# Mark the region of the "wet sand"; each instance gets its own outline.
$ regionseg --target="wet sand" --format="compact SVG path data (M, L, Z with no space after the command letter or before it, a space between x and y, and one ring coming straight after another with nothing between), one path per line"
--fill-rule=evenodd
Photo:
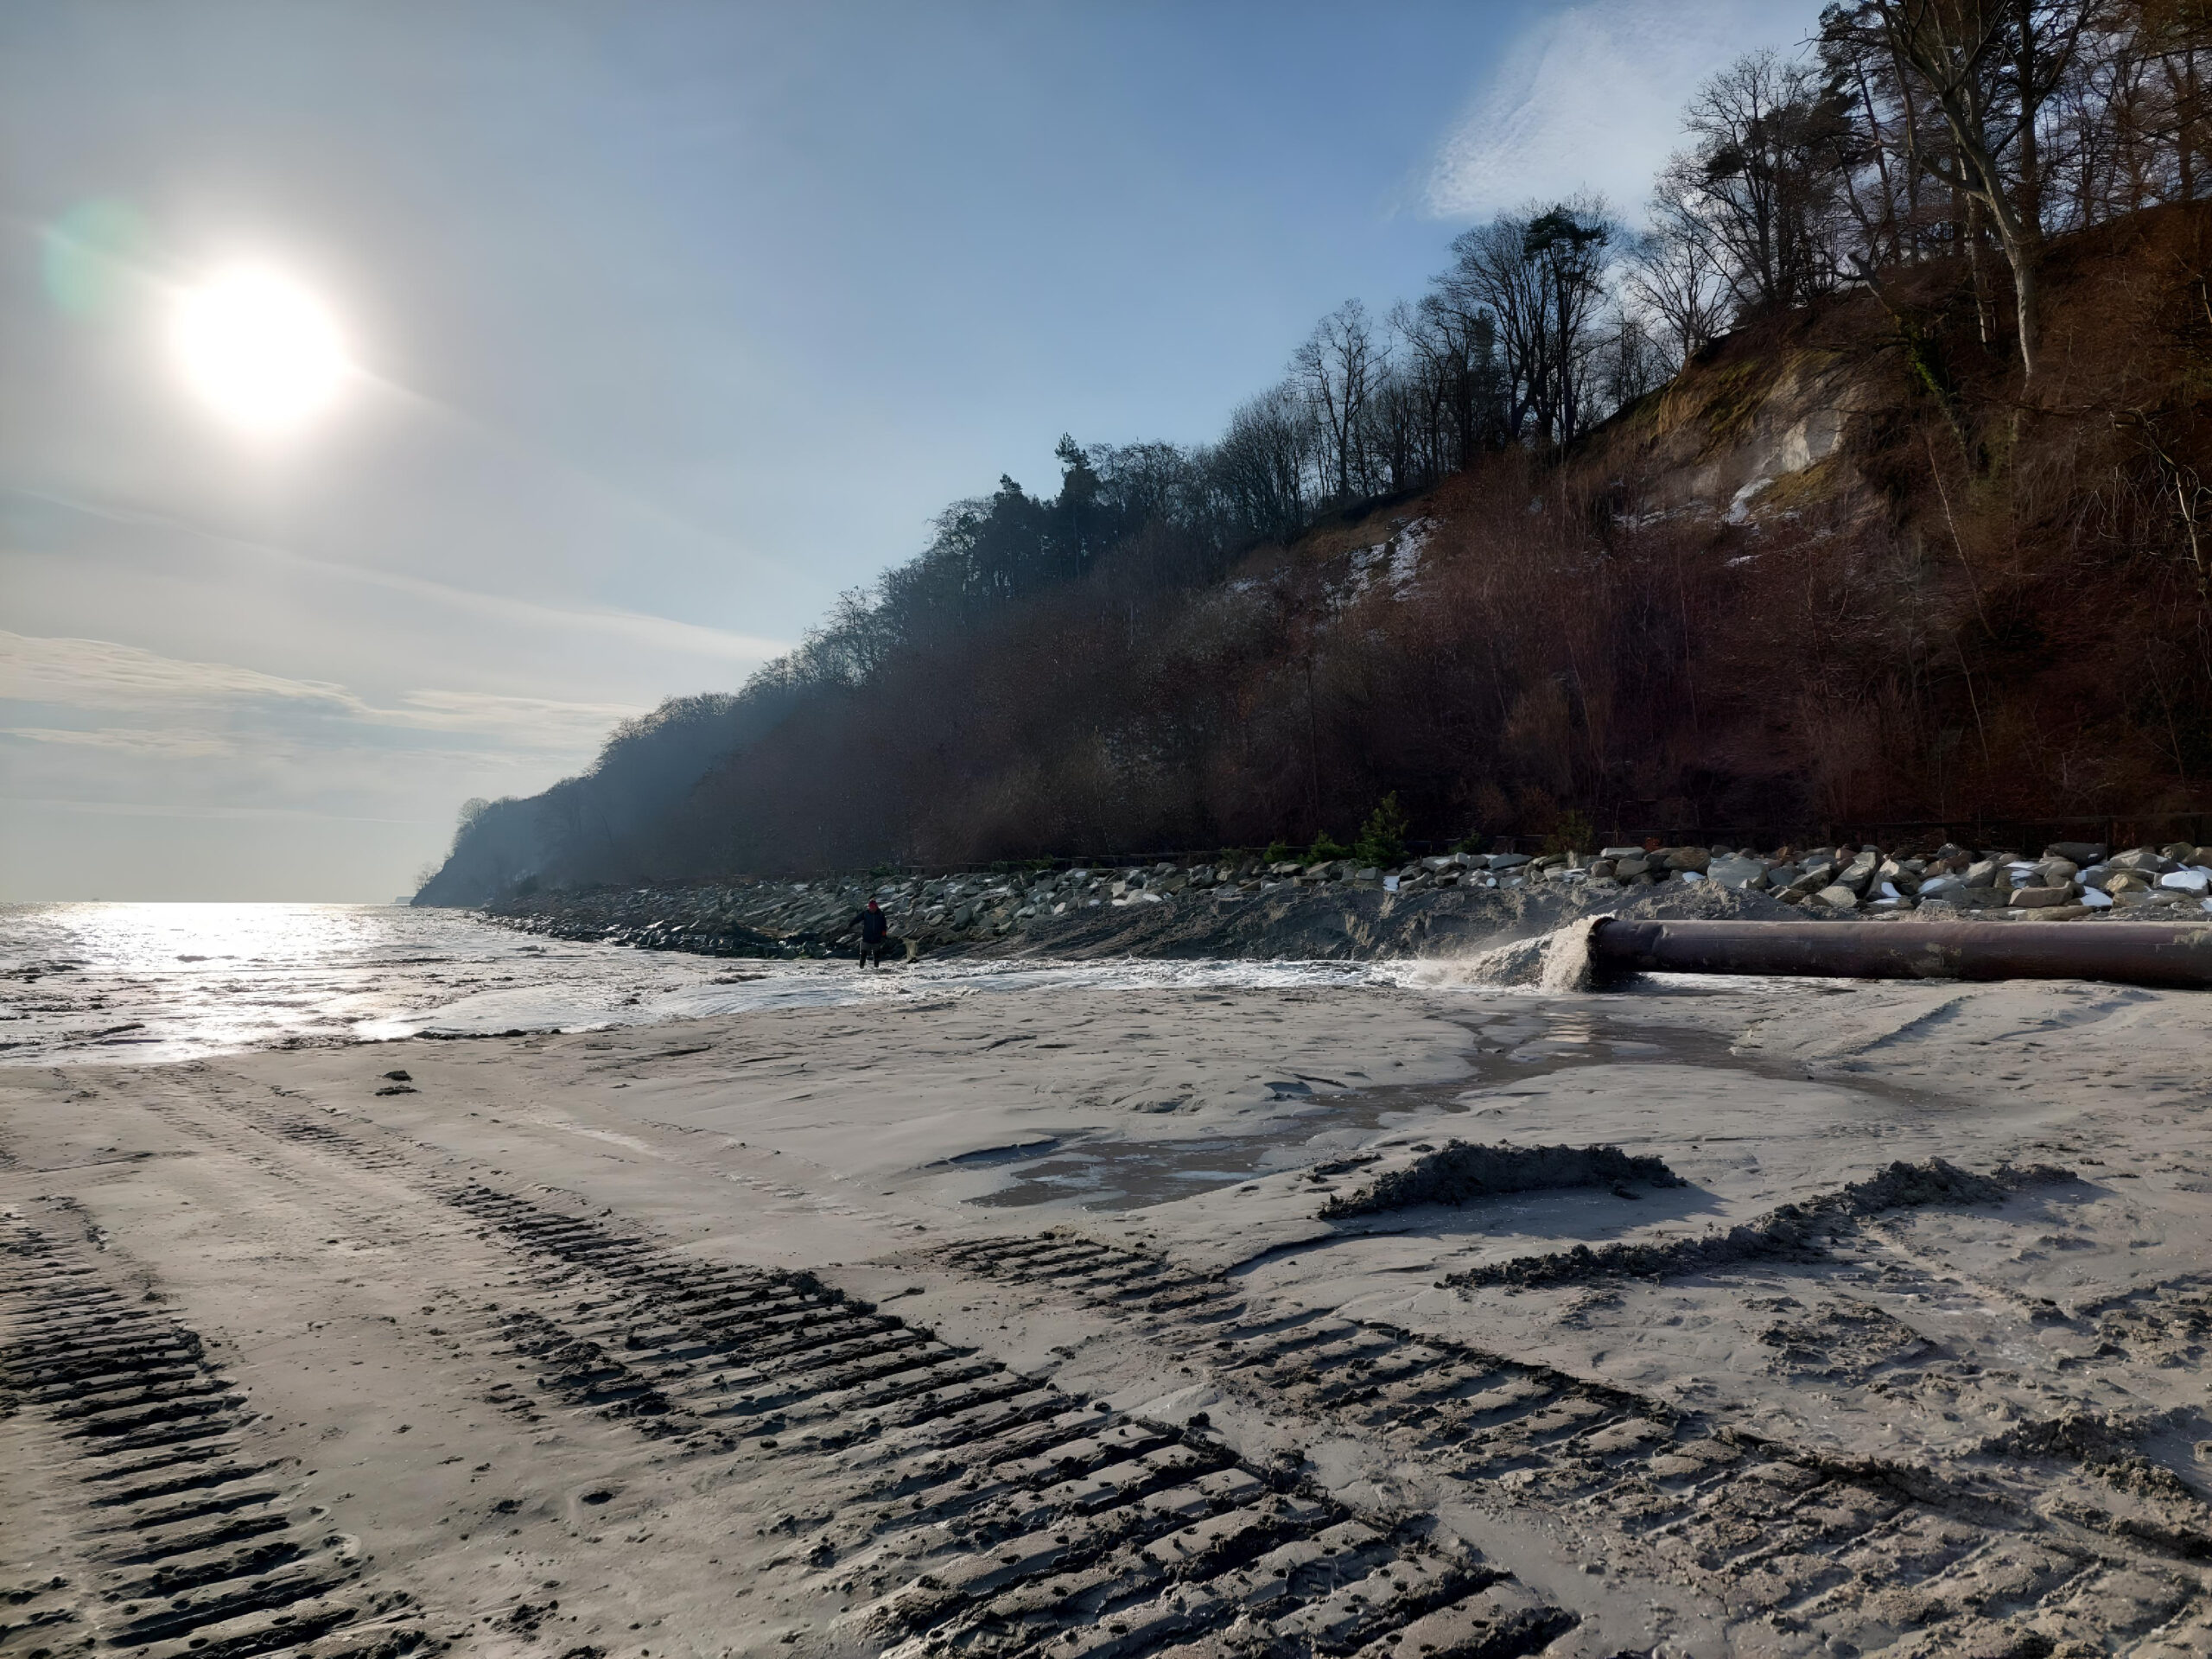
M74 1065L0 1071L1 1652L154 1654L2005 1654L2212 1652L2203 1342L2212 1331L2212 1157L2203 1120L2212 998L2088 985L1717 986L1559 996L1404 990L1050 990L747 1014L596 1033L267 1050L166 1066ZM1450 1143L1616 1146L1682 1182L1608 1181L1392 1208L1357 1199ZM1796 1208L1835 1218L1784 1252L1629 1275L1606 1270L1608 1244L1677 1245ZM1891 1166L1941 1160L1967 1175L2048 1166L1994 1195L1834 1207Z

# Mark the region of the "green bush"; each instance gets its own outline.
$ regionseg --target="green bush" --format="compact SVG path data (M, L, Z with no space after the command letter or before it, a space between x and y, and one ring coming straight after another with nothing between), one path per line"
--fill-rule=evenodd
M1490 838L1479 831L1473 831L1459 842L1451 850L1456 853L1474 855L1484 854L1488 850Z
M1371 812L1353 849L1353 855L1364 864L1379 867L1400 864L1406 856L1406 835L1410 823L1394 791L1385 795Z
M1598 844L1597 832L1586 815L1576 810L1570 810L1559 817L1545 840L1543 849L1546 854L1567 854L1596 850Z
M1352 849L1337 842L1325 830L1319 833L1302 857L1306 863L1334 861L1351 857Z
M1295 849L1285 842L1279 839L1270 842L1262 855L1264 861L1270 865L1288 861L1294 856Z

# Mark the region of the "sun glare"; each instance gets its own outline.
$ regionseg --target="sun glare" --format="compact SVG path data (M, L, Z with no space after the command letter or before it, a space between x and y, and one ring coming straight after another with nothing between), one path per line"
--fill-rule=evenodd
M308 291L283 276L266 270L244 270L225 274L185 295L176 318L175 343L188 382L205 402L228 420L252 432L276 435L296 429L331 404L352 369L342 338L332 315Z

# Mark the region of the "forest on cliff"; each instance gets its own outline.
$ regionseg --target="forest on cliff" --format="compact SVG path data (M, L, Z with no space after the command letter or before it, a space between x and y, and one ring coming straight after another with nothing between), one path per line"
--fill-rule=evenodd
M475 902L526 882L561 885L1306 842L1350 832L1389 794L1421 838L1544 834L1562 823L1669 836L1918 822L2201 811L2212 772L2212 488L2203 482L2212 380L2212 106L2202 83L2212 16L2180 0L1868 0L1834 7L1802 55L1745 57L1701 87L1637 230L1595 199L1534 204L1459 234L1429 289L1376 316L1354 300L1328 315L1211 445L1060 442L1057 487L1034 493L1012 480L944 510L923 552L841 600L798 647L735 691L679 698L615 733L591 768L531 798L471 803L423 902Z

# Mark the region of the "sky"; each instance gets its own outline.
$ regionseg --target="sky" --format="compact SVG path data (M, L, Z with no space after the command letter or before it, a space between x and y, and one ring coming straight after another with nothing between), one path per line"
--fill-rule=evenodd
M587 763L613 725L677 694L737 688L848 589L919 550L937 511L1010 474L1049 493L1055 441L1209 440L1238 402L1275 380L1314 320L1351 296L1382 311L1444 266L1451 236L1507 206L1592 188L1635 215L1697 81L1744 50L1795 48L1815 27L1818 0L1410 1L758 4L713 0L17 0L0 11L0 899L391 900L442 855L464 799L531 793ZM199 397L177 363L177 318L194 294L242 267L281 274L333 321L352 366L326 407L279 431L243 429Z

